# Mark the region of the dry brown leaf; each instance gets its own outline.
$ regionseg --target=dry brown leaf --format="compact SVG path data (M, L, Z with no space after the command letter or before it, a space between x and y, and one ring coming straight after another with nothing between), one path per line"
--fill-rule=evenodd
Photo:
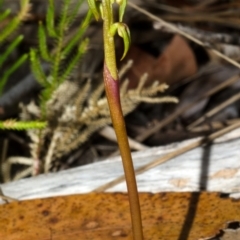
M129 216L128 198L126 194L118 193L113 194L109 193L93 193L89 194L69 196L18 202L7 204L0 206L0 239L11 240L85 240L131 239L130 214ZM145 193L141 193L140 198L142 213L145 240L162 240L199 239L203 237L212 236L228 221L239 218L240 214L240 201L235 201L231 199L221 198L215 193L161 193L155 194Z
M149 74L148 81L146 85L150 85L153 81L158 80L162 83L164 82L170 85L171 84L190 76L197 72L197 65L195 57L193 52L184 38L176 34L166 48L164 52L157 58L154 57L142 50L136 47L131 48L126 60L133 59L134 63L133 67L130 70L126 76L131 80L129 84L129 88L134 88L138 85L138 81L142 75L146 72Z

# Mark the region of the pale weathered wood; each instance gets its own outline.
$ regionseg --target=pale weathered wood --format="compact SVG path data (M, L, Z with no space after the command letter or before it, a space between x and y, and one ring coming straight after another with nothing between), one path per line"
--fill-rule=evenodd
M229 193L240 193L240 137L236 138L240 133L240 129L237 129L219 139L211 146L203 148L199 147L175 158L142 174L137 177L139 192L187 191L198 191L203 188L208 191L213 191ZM20 200L72 194L87 193L123 174L123 171L120 157L116 157L107 160L76 168L55 173L47 174L6 184L1 185L3 191L6 195ZM163 155L187 145L195 139L177 144L173 144L165 147L158 147L134 153L133 155L135 168L142 166ZM125 183L122 183L108 190L114 192L118 191L122 192L126 192L126 188Z

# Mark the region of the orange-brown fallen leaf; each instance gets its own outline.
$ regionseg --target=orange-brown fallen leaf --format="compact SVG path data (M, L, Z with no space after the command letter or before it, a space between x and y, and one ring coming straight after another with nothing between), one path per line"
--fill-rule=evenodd
M11 203L0 206L0 239L9 240L86 240L131 239L131 233L130 220L127 195L120 193L90 193L90 194L41 199ZM161 193L155 194L145 193L141 193L140 198L142 213L145 240L177 240L198 239L209 236L213 236L217 231L223 227L226 222L240 218L240 201L234 200L227 198L220 198L217 193Z
M127 74L127 78L130 79L129 88L133 88L137 87L139 79L144 73L148 73L149 76L146 85L150 85L157 80L162 83L166 83L170 85L179 81L196 73L197 71L197 65L195 57L193 52L187 42L183 37L177 35L173 37L173 38L162 54L157 58L136 47L131 47L125 61L131 58L134 62L133 67L129 70Z

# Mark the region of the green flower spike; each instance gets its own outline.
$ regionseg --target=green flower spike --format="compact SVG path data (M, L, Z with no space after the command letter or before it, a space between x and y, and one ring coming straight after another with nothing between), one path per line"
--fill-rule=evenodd
M131 40L130 33L129 29L127 25L123 23L115 23L111 25L110 32L113 37L118 31L118 35L122 38L123 38L124 46L124 52L122 57L121 60L125 57L129 49L130 44Z
M119 79L116 61L114 38L116 33L123 39L124 45L124 51L122 59L125 57L130 45L130 32L126 24L122 23L123 17L127 2L127 0L101 0L97 6L95 0L88 0L90 10L98 20L100 15L103 20L104 59L104 69L103 73L105 89L112 121L117 138L125 174L126 182L128 191L132 224L132 234L134 240L143 240L143 235L141 215L139 199L133 163L129 146L123 113L122 112L119 88ZM113 5L116 2L119 6L119 21L114 23L114 16Z

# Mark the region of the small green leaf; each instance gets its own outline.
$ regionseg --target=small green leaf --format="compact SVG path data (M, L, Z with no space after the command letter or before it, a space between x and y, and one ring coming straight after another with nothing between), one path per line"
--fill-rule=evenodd
M40 53L43 59L47 61L51 61L51 57L48 50L47 43L47 38L45 30L42 24L42 22L39 22L38 35L39 43L39 47Z
M130 33L128 26L126 24L118 22L119 23L116 23L112 24L109 30L109 32L113 37L116 33L117 30L119 36L122 38L123 38L124 44L124 52L122 57L121 60L125 57L127 52L128 52L131 40Z
M123 23L118 23L118 30L117 28L119 36L123 38L124 46L124 52L122 57L121 60L125 57L129 49L131 40L130 33L130 31L127 25Z
M69 62L62 73L60 77L59 75L59 83L61 83L65 81L70 75L77 63L80 59L82 56L86 51L88 44L88 39L84 39L86 40L80 42L77 52L75 55Z
M8 9L6 10L2 13L0 15L0 22L7 18L11 12L11 11L12 10Z
M6 49L2 54L1 58L0 59L0 67L2 67L2 65L6 60L8 57L13 51L20 43L22 41L23 37L24 36L20 35L12 41L10 45L6 47Z
M119 6L119 22L122 22L123 20L123 15L124 15L127 3L127 0L116 0L116 2Z
M97 21L99 20L100 16L98 3L94 0L88 0L88 3L89 7L91 10Z
M54 10L55 12L54 4L53 0L49 0L49 4L46 17L46 25L48 33L50 37L57 37L57 33L55 29L55 22L54 24L55 19L55 15Z
M43 86L45 87L49 87L49 85L46 79L46 77L41 65L39 58L35 49L30 49L30 57L31 67L32 71L35 76L37 81Z
M62 36L64 32L65 31L69 28L68 13L71 0L64 0L63 3L63 4L60 14L59 22L57 26L57 29L60 36Z
M10 75L17 69L27 60L28 56L29 55L25 54L23 55L9 68L5 71L4 72L4 73L0 81L0 96L2 93L3 87L4 87Z
M21 131L21 130L38 129L42 129L46 127L47 126L47 122L41 121L19 121L12 119L11 119L4 121L0 121L0 129L9 130L17 130Z
M72 6L70 6L68 14L68 24L69 26L73 23L77 16L79 12L80 7L81 9L82 3L85 1L83 0L78 0L77 3Z
M86 16L85 17L85 18L79 27L79 29L75 35L74 35L72 39L70 39L70 40L62 51L62 54L65 56L70 52L75 45L79 42L86 30L86 29L89 25L92 18L92 12L90 11L88 11Z
M119 25L119 23L115 23L111 25L109 31L109 32L112 37L115 36L116 33L118 29Z

